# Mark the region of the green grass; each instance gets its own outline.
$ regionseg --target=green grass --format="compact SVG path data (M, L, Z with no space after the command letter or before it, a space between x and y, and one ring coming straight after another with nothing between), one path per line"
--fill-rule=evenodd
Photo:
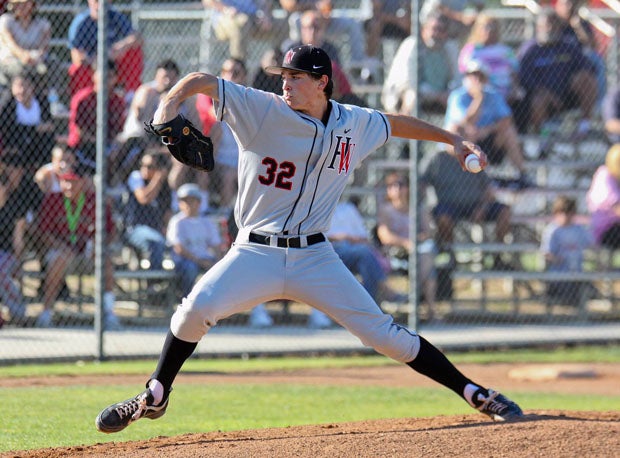
M140 440L162 435L170 436L193 432L221 431L351 421L366 419L433 416L471 413L471 409L459 398L443 387L425 388L348 387L318 386L295 384L247 384L214 383L207 385L186 384L172 393L172 401L167 414L158 421L142 421L120 433L109 436L96 432L93 421L102 407L136 393L136 385L1 388L0 395L3 417L0 432L0 452L112 441ZM354 357L350 358L290 358L235 360L189 360L184 370L200 372L224 372L290 370L306 367L339 367L391 364L383 357ZM470 362L482 363L503 362L617 362L620 358L620 347L584 347L567 349L449 354L451 360L457 363ZM592 396L555 394L551 384L547 393L510 392L524 409L620 410L620 396ZM108 362L99 364L1 367L0 374L7 377L59 374L150 374L154 366L154 361Z
M357 357L283 358L226 359L189 359L182 370L196 372L222 372L233 373L281 370L294 370L302 368L360 367L391 365L397 364L382 356L355 356ZM571 363L604 362L615 363L620 361L620 346L581 346L579 347L565 347L476 352L449 353L449 359L455 363L525 363L564 362ZM151 374L155 365L153 360L139 360L134 361L81 362L75 363L37 365L0 366L0 378L64 375L91 375L117 373L122 374Z

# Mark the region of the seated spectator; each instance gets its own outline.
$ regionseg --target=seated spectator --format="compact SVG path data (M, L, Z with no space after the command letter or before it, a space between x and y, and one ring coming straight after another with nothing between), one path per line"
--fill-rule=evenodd
M448 22L445 16L436 13L428 16L421 28L421 42L418 48L419 60L425 63L419 69L419 77L415 73L417 68L416 55L415 51L419 40L414 36L407 37L401 44L394 58L393 62L383 86L381 99L384 109L389 112L396 113L411 114L416 102L416 94L419 98L420 110L424 112L441 113L445 112L451 87L455 85L460 79L457 69L457 55L446 47ZM419 90L414 86L417 76L419 80Z
M429 156L421 179L424 186L432 186L437 197L437 205L431 210L437 229L437 240L439 251L449 251L454 241L454 230L457 223L464 220L476 223L491 222L495 224L495 241L500 243L504 241L510 231L511 211L510 207L496 200L491 181L484 172L474 174L463 170L457 159L445 150ZM494 261L496 269L505 269L510 267L503 262L500 256L496 256Z
M404 261L408 265L409 256L413 249L413 243L410 237L409 213L410 209L409 200L409 186L407 177L403 174L392 172L385 177L385 200L379 207L377 218L377 237L383 247L387 248L389 257ZM436 277L437 273L434 265L435 257L437 251L432 236L428 214L424 209L424 205L419 205L420 213L418 239L419 279L424 300L428 306L427 319L431 320L434 316L437 287Z
M336 16L332 15L333 5L331 0L314 0L314 2L287 1L280 1L281 5L289 13L289 26L290 38L293 43L301 41L301 11L314 10L318 11L325 21L325 33L326 39L334 43L345 43L349 45L348 54L348 58L344 61L347 68L351 66L361 67L368 63L366 48L366 42L363 29L363 25L356 19L344 16Z
M125 183L128 173L136 167L140 158L146 149L152 148L157 150L162 149L161 139L153 135L148 135L144 128L144 123L152 119L161 99L179 79L179 69L175 61L171 59L166 59L159 62L156 67L154 79L141 85L136 91L129 107L123 130L116 139L120 144L120 149L116 155L117 161L110 166L114 172L112 179L113 183ZM194 124L199 126L199 117L195 105L196 98L193 97L181 104L180 113Z
M425 0L422 4L420 12L420 18L421 22L426 22L428 16L436 13L440 13L448 18L448 39L455 44L461 42L468 34L478 14L485 6L485 0Z
M574 218L576 213L576 201L566 196L558 196L553 203L553 221L545 227L541 240L541 250L544 255L546 263L546 270L552 272L582 272L584 251L594 245L594 240L588 228L575 222ZM593 286L586 282L566 281L552 281L547 284L547 294L553 298L565 304L578 305L584 293L588 293Z
M124 236L128 244L135 249L140 257L149 261L148 269L162 269L166 245L165 233L168 221L171 215L171 191L168 185L168 172L170 165L167 154L145 152L141 159L139 170L134 170L130 175L127 182L127 187L129 191L129 198L124 210L124 223L125 231Z
M387 283L387 274L390 270L389 263L370 241L370 237L363 218L356 206L351 202L343 201L338 204L332 218L331 227L326 234L336 252L350 271L361 278L362 285L379 305L384 301L407 303L407 295L395 292Z
M61 193L48 193L44 196L37 222L37 233L45 253L43 264L46 271L46 278L44 292L43 311L36 319L36 327L48 327L52 325L53 307L61 290L66 275L70 273L81 274L94 271L94 253L93 246L95 234L96 210L96 196L93 190L86 190L88 185L86 179L72 171L60 175ZM103 325L106 330L119 328L119 321L114 312L115 295L114 290L113 265L110 257L106 255L104 264ZM112 220L111 209L107 206L104 234L112 239L114 232L114 225Z
M187 183L178 188L177 197L179 201L180 212L171 217L167 226L167 243L172 247L172 256L175 266L175 271L178 277L180 292L183 297L187 296L191 290L197 277L209 269L221 258L224 246L217 226L207 217L201 216L199 212L202 196L200 187L193 183Z
M38 208L41 196L30 180L24 180L24 156L17 154L2 154L0 158L0 223L3 229L0 233L0 300L9 310L11 323L19 325L25 324L26 316L26 305L17 281L21 275L21 265L22 257L26 250L28 219L29 214Z
M38 99L35 95L35 86L31 76L24 74L15 75L11 80L11 96L0 102L0 142L4 148L24 156L28 160L25 164L30 178L36 169L44 163L50 155L54 142L54 126L50 119L49 106L45 98Z
M62 192L60 185L60 175L68 171L74 170L77 165L77 161L74 151L62 144L56 144L51 151L51 161L38 169L35 174L34 179L35 182L43 193L58 193Z
M610 143L620 143L620 85L611 89L606 93L602 103L602 108L601 112L604 123L604 128Z
M239 155L238 145L230 129L227 124L216 120L213 108L213 101L207 96L200 93L197 97L197 107L202 123L202 128L204 133L211 136L214 146L216 168L209 174L212 187L216 192L219 201L217 205L223 209L230 209L234 204L236 197L238 183L237 176L237 171ZM224 79L239 84L246 84L247 72L244 61L233 58L227 58L223 64L219 75Z
M365 23L366 45L367 55L376 57L380 55L383 39L395 39L399 41L403 40L411 34L411 2L408 0L370 0L372 9L372 15Z
M532 133L539 133L544 122L563 111L573 108L580 108L582 119L577 133L585 133L590 125L598 94L595 71L590 61L584 56L581 48L575 44L562 40L562 21L552 9L543 9L536 18L536 38L524 44L519 52L519 82L526 92L527 118Z
M270 74L265 71L266 68L272 66L277 66L283 61L283 51L278 47L267 49L263 55L260 62L260 67L256 70L254 79L251 86L264 91L282 95L282 81L279 75Z
M477 17L467 41L461 50L458 59L460 72L465 73L468 65L472 60L480 62L489 70L489 85L499 92L510 105L519 102L523 96L522 91L517 82L519 62L513 48L501 42L500 27L498 19L482 12Z
M328 55L333 63L340 65L341 63L338 48L331 42L326 39L326 33L328 21L318 10L312 9L302 12L299 19L300 25L300 32L298 40L291 39L285 40L282 44L281 50L285 52L292 48L306 44L312 44L323 49Z
M486 153L490 164L498 164L503 162L505 155L519 173L518 179L514 184L520 188L531 186L529 179L526 175L524 163L524 157L519 140L518 133L512 117L512 113L503 96L487 84L490 72L485 65L477 61L470 61L464 74L462 86L452 91L449 96L445 122L445 128L450 131L456 133L481 146Z
M67 145L75 150L78 160L89 174L94 174L96 167L97 98L97 93L102 83L100 79L102 73L96 70L92 75L94 85L82 88L71 98L69 118ZM115 90L118 81L116 67L112 61L108 61L108 68L106 81L108 92L108 120L106 152L112 163L116 163L114 151L114 140L122 130L124 124L126 107L125 100Z
M591 216L591 227L596 242L604 247L614 250L620 249L620 144L614 144L608 151L604 165L599 166L594 175L589 189L587 193L587 201L588 211Z
M48 54L51 35L51 24L47 19L40 17L36 14L36 0L10 0L8 4L9 12L0 15L0 86L8 87L13 77L25 73L36 78L37 86L35 87L37 95L45 97L47 91L48 63Z
M212 12L211 26L215 36L218 40L228 42L228 56L244 61L248 56L248 45L252 39L266 38L274 44L281 43L286 35L284 23L273 17L272 12L271 2L259 0L202 0L203 6ZM204 43L211 48L211 43Z
M580 16L579 9L588 2L584 0L556 0L554 4L554 10L562 21L562 37L563 41L571 42L581 47L584 54L593 65L596 75L599 101L606 92L606 67L604 59L597 51L597 42L593 27L588 21Z
M108 59L114 62L118 72L118 83L129 100L136 89L140 86L144 61L142 48L143 40L139 32L134 30L130 19L124 14L113 8L109 0L108 4L107 33ZM88 0L88 9L81 12L74 17L69 27L68 38L71 57L71 65L69 69L69 96L74 96L79 90L93 85L93 65L96 61L97 48L98 44L97 30L98 12L99 4L98 0Z

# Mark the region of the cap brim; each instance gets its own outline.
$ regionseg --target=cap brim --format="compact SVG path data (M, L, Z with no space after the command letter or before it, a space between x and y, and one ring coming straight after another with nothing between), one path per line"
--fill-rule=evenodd
M265 72L274 75L281 75L282 71L285 70L286 70L286 68L277 66L269 66L265 68Z
M310 72L306 70L302 69L294 68L290 67L274 66L270 66L265 68L265 72L274 75L281 75L282 71L287 70L291 71L295 71L304 73L317 75L321 76L321 74L320 73Z

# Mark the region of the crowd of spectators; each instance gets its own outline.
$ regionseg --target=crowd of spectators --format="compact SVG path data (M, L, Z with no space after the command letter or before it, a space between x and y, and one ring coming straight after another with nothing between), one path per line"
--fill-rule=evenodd
M210 234L204 214L215 211L228 215L235 203L238 154L236 142L227 126L215 119L212 100L199 96L185 102L180 112L214 139L217 168L213 174L200 174L169 158L161 144L144 133L143 123L151 118L159 102L183 73L172 55L157 62L152 80L144 82L145 40L127 15L108 4L108 50L105 82L96 66L98 0L91 0L73 19L66 32L70 61L61 66L50 55L51 23L37 13L38 0L8 0L0 19L0 197L0 217L7 228L0 249L2 299L16 323L26 314L20 291L8 284L19 274L20 257L25 253L29 231L40 235L33 248L48 275L43 294L44 307L37 324L49 325L66 273L92 260L92 197L96 164L97 94L105 85L108 94L106 151L108 187L120 192L106 203L123 218L117 236L153 269L161 269L168 249L177 267L183 293L197 275L221 255L224 243L214 235L198 240L181 236L202 223ZM378 109L409 114L417 107L421 116L443 116L445 127L483 145L492 165L507 162L516 170L518 189L534 186L526 172L520 134L538 134L568 110L577 110L580 118L576 134L585 134L600 115L612 143L620 139L620 88L606 89L605 59L591 25L577 14L581 0L558 0L537 14L535 38L516 46L503 40L499 21L484 11L484 2L425 0L422 5L419 37L412 34L410 2L398 0L367 0L372 15L365 19L335 13L332 0L202 0L203 7L213 12L206 24L210 41L201 42L201 49L216 41L227 44L227 57L217 69L222 78L281 94L280 80L262 70L281 61L284 52L292 46L312 43L325 49L334 63L334 100L362 105L364 101L354 90L361 68L386 67L385 76L371 82L383 85ZM439 153L430 162L421 179L439 196L418 242L433 241L440 250L449 250L455 225L460 219L495 222L497 241L503 241L510 232L511 208L496 201L489 176L465 174L447 153ZM360 225L354 235L335 227L330 237L372 296L404 300L386 286L381 259ZM402 176L385 176L387 202L377 217L378 241L386 247L399 248L403 259L413 249L411 241L397 234L410 203L399 194L407 189ZM433 309L437 277L431 262L422 270L425 300ZM248 66L248 45L257 38L271 43L256 69ZM106 264L106 324L118 326L113 310L112 278ZM62 115L50 109L51 96L59 91L69 105L64 125ZM32 198L20 200L22 181L30 184ZM383 55L386 40L396 44L394 57ZM352 224L351 208L342 203L346 223ZM432 260L437 251L434 245L421 256ZM286 18L272 14L274 6L284 10ZM46 214L38 212L40 201L45 201ZM450 184L459 181L459 190Z

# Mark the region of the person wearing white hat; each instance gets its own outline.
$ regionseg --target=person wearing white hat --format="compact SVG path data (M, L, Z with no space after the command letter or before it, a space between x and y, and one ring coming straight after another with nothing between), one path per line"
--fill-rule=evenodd
M218 228L211 219L206 216L201 216L199 211L202 200L202 190L196 183L186 183L177 189L177 195L180 212L172 216L168 224L166 238L167 242L172 248L172 256L179 281L180 292L184 296L189 293L198 275L203 273L213 266L216 261L220 259L223 253L223 242Z

